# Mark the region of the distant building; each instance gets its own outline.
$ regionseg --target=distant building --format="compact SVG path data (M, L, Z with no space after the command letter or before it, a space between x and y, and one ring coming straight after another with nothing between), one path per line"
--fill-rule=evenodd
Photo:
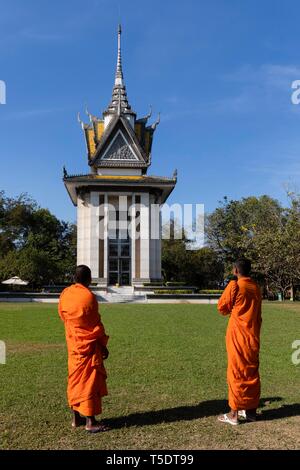
M151 125L147 125L151 112L139 120L129 104L123 77L121 57L121 25L118 30L118 48L117 65L111 102L101 118L88 114L90 123L86 124L80 121L86 141L90 174L70 176L64 168L64 183L72 201L77 208L77 264L86 264L91 268L93 281L100 286L115 285L136 285L161 279L161 219L159 206L165 202L175 186L177 178L176 171L172 178L148 176L147 171L151 163L151 150L154 131L159 123L159 119Z

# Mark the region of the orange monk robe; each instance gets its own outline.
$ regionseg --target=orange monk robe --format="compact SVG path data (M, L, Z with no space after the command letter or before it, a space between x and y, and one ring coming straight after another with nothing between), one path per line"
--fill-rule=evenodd
M59 314L65 325L65 329L68 354L68 379L67 396L70 407L84 416L93 416L101 413L101 397L107 395L106 378L106 372L103 364L102 349L106 346L109 337L105 334L105 330L98 312L98 303L94 294L87 288L81 284L75 284L63 290L61 294L59 302Z
M232 410L246 410L255 409L259 406L260 390L259 363L260 329L261 325L261 293L257 284L249 277L244 277L236 281L231 281L227 286L218 302L218 310L222 315L226 315L230 314L226 335L226 344L228 359L227 377L229 393L229 405Z

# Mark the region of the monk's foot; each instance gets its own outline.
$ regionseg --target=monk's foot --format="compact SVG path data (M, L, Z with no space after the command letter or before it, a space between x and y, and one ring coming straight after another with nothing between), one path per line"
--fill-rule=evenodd
M95 422L87 424L86 425L85 430L91 433L106 432L110 430L110 427L102 423L95 421Z
M86 423L86 419L78 414L74 414L72 421L72 427L74 428L85 425Z
M247 419L246 410L239 410L238 413L238 418L242 418L240 419L245 420Z
M233 414L230 412L226 414L219 415L217 419L221 422L226 423L233 425L237 425L239 424L237 414Z
M250 422L254 422L257 420L256 409L254 410L239 410L238 413L238 417L243 419L243 421Z

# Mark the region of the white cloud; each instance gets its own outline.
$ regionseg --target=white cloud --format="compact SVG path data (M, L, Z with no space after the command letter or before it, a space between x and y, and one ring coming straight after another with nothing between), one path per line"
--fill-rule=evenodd
M271 86L285 90L289 90L291 86L291 82L296 79L300 79L300 65L290 64L291 65L271 64L263 64L256 67L249 64L245 64L233 73L229 74L223 75L223 79L228 81L237 82L243 84L249 84L267 88Z
M300 78L300 65L292 64L287 65L275 64L263 64L256 67L249 64L245 64L232 73L221 76L221 81L230 83L236 87L236 93L223 99L215 101L215 109L217 112L250 113L298 113L300 110L300 106L291 105L291 97L293 90L291 87L293 81Z
M300 174L300 161L299 157L290 157L285 155L283 159L279 161L272 163L263 164L259 161L255 162L252 162L252 166L248 167L248 171L258 173L262 173L274 176L279 177L280 181L287 179L299 178Z
M296 114L300 112L300 106L291 105L291 97L293 90L290 86L295 79L300 79L300 65L263 64L257 67L247 64L245 64L232 73L221 76L222 82L230 82L235 85L233 91L227 92L227 96L217 97L214 101L206 102L204 107L201 102L194 103L192 107L188 102L180 101L180 106L173 110L162 115L162 121L178 120L184 117L195 117L205 115L226 115L249 114L258 113L262 114L269 113L285 113ZM177 104L177 97L170 96L165 100L170 104Z

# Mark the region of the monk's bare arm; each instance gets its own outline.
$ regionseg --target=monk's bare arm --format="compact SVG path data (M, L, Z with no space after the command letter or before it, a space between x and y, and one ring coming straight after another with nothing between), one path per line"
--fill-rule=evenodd
M234 305L235 300L238 287L236 281L230 281L229 283L223 292L221 297L218 302L218 310L221 314L225 316L230 314Z

